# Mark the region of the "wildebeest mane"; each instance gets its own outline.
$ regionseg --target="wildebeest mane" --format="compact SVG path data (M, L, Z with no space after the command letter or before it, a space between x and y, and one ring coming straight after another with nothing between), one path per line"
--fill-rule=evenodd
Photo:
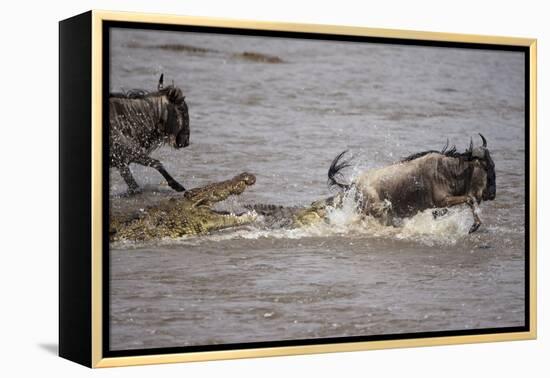
M141 89L133 89L121 92L113 92L109 94L109 98L139 99L145 99L158 96L167 96L170 101L176 104L181 104L185 98L180 88L171 85L164 88L160 89L156 91L148 91Z
M435 153L443 155L447 157L451 157L466 160L472 160L472 153L470 149L467 150L463 153L458 152L455 145L449 147L449 143L448 140L444 147L440 151L434 150L429 150L412 154L408 156L401 159L400 162L408 162L422 157L426 155L431 153Z
M139 89L133 89L131 90L120 92L113 92L109 94L110 99L111 98L116 98L135 99L142 99L149 95L151 95L151 92Z

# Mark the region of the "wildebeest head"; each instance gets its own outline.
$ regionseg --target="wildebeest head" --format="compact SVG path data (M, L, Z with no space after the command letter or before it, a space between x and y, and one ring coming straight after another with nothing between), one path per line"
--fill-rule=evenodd
M181 148L189 146L190 132L188 108L181 89L172 85L165 87L163 85L164 76L161 74L158 85L158 92L165 95L169 103L168 106L168 112L164 131L168 136L170 144L175 148Z
M470 146L467 152L473 162L472 185L472 189L481 191L481 197L484 201L489 200L494 200L496 196L496 182L495 165L491 157L489 149L487 147L487 141L483 135L479 134L483 142L481 146L474 147L472 140Z

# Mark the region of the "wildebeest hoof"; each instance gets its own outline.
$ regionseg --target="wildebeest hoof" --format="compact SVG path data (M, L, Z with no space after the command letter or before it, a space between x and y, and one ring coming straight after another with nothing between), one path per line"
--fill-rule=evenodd
M134 195L139 194L142 192L142 189L138 187L134 188L128 188L127 192L125 194L126 196L130 196Z
M470 227L469 231L469 235L470 234L478 230L481 224L482 223L475 223Z
M448 213L448 209L444 208L442 209L437 209L432 211L433 219L437 219L439 217L446 215Z

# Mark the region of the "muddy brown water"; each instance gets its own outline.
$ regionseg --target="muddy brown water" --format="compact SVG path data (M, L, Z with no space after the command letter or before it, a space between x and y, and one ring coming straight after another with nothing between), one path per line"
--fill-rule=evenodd
M266 229L262 223L210 235L144 243L120 242L110 245L110 348L114 350L452 330L524 326L525 218L524 62L522 53L443 48L350 43L150 31L114 30L111 36L111 89L154 88L161 71L185 91L191 122L191 146L178 151L165 147L154 152L174 177L189 188L229 178L245 170L255 174L258 181L241 196L227 200L219 208L237 211L249 202L300 206L329 195L325 175L333 157L346 148L354 153L356 166L348 172L349 178L361 170L388 164L410 153L443 147L447 139L462 151L480 131L486 136L497 171L497 200L482 204L482 227L475 234L467 235L472 219L468 209L457 208L435 222L427 211L405 221L403 227L382 227L373 220L358 223L352 205L331 213L330 224L296 230ZM116 171L110 170L110 205L117 211L130 211L174 195L158 173L149 168L131 166L144 193L130 198L119 195L127 189ZM242 59L244 52L280 59ZM167 49L139 46L185 46Z

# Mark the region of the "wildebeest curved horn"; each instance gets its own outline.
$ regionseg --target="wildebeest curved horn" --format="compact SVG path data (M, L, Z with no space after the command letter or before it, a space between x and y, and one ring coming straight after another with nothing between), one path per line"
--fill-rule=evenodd
M162 73L161 72L161 77L160 75L158 86L158 90L161 90L163 87L164 78L164 74Z
M479 134L482 139L483 143L483 147L486 148L487 146L487 142L484 136L480 133Z

